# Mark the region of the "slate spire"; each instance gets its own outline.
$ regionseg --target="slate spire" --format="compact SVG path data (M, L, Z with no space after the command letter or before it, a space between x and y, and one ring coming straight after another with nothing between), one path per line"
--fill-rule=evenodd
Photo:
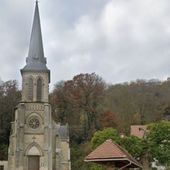
M41 29L40 18L39 14L38 1L36 1L34 16L33 22L31 35L29 47L28 56L26 59L26 65L23 70L29 70L34 71L39 70L43 71L48 70L46 66L46 58L44 56L43 44L42 39Z

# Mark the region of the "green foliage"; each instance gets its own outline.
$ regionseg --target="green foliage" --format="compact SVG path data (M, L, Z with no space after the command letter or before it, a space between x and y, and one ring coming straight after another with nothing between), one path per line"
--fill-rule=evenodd
M95 132L93 136L91 141L92 147L93 149L100 145L101 144L106 140L108 139L112 139L113 141L117 141L118 143L119 139L119 138L117 130L112 128L106 128L106 129L99 131Z
M120 137L116 129L110 128L103 129L105 130L95 132L95 133L91 141L92 146L94 149L101 144L106 140L108 139L112 139L114 142L118 143L121 147L125 149L125 153L126 151L135 158L140 160L141 164L143 164L144 169L149 169L149 156L148 158L149 152L149 146L145 139L141 139L134 136L128 136Z
M72 168L73 170L80 169L81 169L82 165L83 165L84 161L83 161L85 156L83 151L81 147L77 147L75 146L71 148L72 157L71 155Z
M170 81L161 82L158 80L151 80L147 81L143 80L138 80L134 82L112 85L105 88L105 83L100 77L93 73L94 74L81 74L76 76L71 80L58 83L51 95L51 100L53 111L57 121L64 123L68 122L70 126L70 135L72 144L77 142L78 146L90 139L94 131L108 127L112 127L127 135L129 134L129 128L131 124L147 124L161 120L163 116L169 113L168 107L170 106ZM111 132L106 135L101 135L102 137L98 140L94 140L94 144L93 148L102 143L107 137L117 141L131 154L136 157L147 157L150 152L149 145L146 140L141 141L133 137L125 137L122 142L117 135ZM85 153L79 158L80 162L76 165L83 165L73 169L83 169L84 166L83 157L87 155ZM72 168L75 165L78 160L76 159L72 160ZM77 154L72 150L71 155ZM84 152L84 148L82 148L82 152Z
M134 136L126 136L120 139L120 143L119 144L129 152L133 157L137 158L141 157L141 156L143 153L146 146L145 145L144 141L141 139Z
M14 113L14 109L18 103L20 99L21 96L19 91L18 89L17 82L15 81L8 81L6 82L2 82L0 85L0 160L7 160L8 150L8 145L10 130L11 121L13 121L14 117L13 118Z
M106 170L106 168L100 165L96 164L93 164L91 165L89 170Z
M21 97L21 94L19 90L18 89L18 85L16 81L15 80L11 81L4 82L0 84L0 144L8 144L8 142L10 131L11 121L15 120L14 119L14 109L18 103Z
M58 83L54 89L50 96L50 101L52 105L52 110L54 118L62 123L69 123L71 142L78 145L71 145L72 170L85 170L98 167L95 165L84 163L84 157L89 153L82 144L87 143L95 131L108 127L113 127L116 129L105 129L106 133L98 132L94 136L94 141L92 142L93 148L105 141L106 139L110 138L122 145L125 149L135 157L147 154L158 159L160 163L165 164L169 161L169 133L167 123L163 123L163 125L150 126L150 132L147 138L143 142L133 137L126 137L120 140L117 130L125 134L129 134L129 128L131 124L147 124L153 122L157 122L163 118L168 117L170 112L170 81L161 82L157 80L151 80L147 81L143 80L138 80L134 82L112 85L106 85L102 78L94 73L90 74L81 74L77 75L71 80ZM14 109L21 97L21 95L16 81L8 81L0 83L0 145L8 145L9 134L10 130L10 123L14 118ZM0 151L3 151L4 155L8 151L1 146ZM101 138L97 140L97 135Z
M159 123L150 124L148 127L147 141L149 145L150 153L152 157L152 158L156 158L160 164L167 165L169 166L170 164L170 122L168 121L162 121Z
M89 146L89 142L86 143L78 146L76 145L75 145L71 147L71 162L72 168L70 169L75 170L88 170L86 169L91 170L105 170L105 168L99 165L92 163L88 163L84 162L84 160L87 155L91 150Z
M1 144L0 147L0 160L7 160L8 156L8 145Z
M94 149L98 146L104 142L108 139L112 139L112 140L120 145L125 149L133 156L137 158L141 156L146 148L144 140L141 139L134 136L124 136L122 139L119 135L116 129L112 128L106 128L106 129L99 131L95 132L91 140L92 148Z

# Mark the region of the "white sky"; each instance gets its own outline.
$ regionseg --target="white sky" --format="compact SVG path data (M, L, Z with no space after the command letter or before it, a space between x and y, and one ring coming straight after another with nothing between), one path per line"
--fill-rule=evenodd
M94 72L102 77L108 83L116 83L129 81L139 79L151 79L153 78L164 79L170 76L170 0L88 0L84 1L80 0L40 0L39 5L45 55L47 59L48 66L51 71L51 87L55 83L61 80L67 80L80 73L90 73ZM21 78L19 70L24 67L28 51L29 42L32 24L34 8L35 4L33 0L0 0L0 38L1 42L0 47L0 78L5 81L15 79L21 82Z

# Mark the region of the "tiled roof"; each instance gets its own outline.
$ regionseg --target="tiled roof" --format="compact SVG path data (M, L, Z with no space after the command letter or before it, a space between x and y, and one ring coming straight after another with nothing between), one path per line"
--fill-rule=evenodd
M116 145L117 144L113 143L111 139L107 140L103 143L103 144L98 147L85 158L88 159L104 159L119 158L124 158L126 157L125 153L120 150Z
M146 128L147 128L146 125L131 125L131 127L130 134L139 138L143 138L145 134Z
M129 167L141 167L137 161L126 151L117 144L115 143L110 139L109 139L104 142L104 143L99 146L86 157L85 160L87 162L93 162L105 164L108 163L116 164L117 162L117 166L121 166L130 163Z

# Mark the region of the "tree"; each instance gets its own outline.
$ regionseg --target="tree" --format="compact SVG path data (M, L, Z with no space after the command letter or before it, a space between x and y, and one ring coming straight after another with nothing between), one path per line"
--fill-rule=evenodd
M139 80L132 82L120 84L110 85L105 84L101 77L100 77L94 73L90 74L80 74L76 76L71 80L66 81L62 81L56 84L54 91L51 94L51 102L53 111L53 115L58 122L65 123L69 123L70 131L71 142L75 142L79 146L84 143L88 142L92 135L96 130L100 130L106 127L114 127L118 131L127 135L129 134L129 128L131 124L148 124L152 122L157 122L161 120L164 112L164 116L169 115L170 99L170 81L146 80ZM140 140L133 137L127 136L123 139L120 139L118 134L119 144L123 146L130 153L134 156L142 159L145 158L150 161L150 158L153 158L151 152L156 152L150 147L151 143L145 139L143 140L144 144L142 145ZM78 162L80 163L78 169L83 169L82 165L81 167L82 162ZM135 148L138 148L136 155L135 152ZM75 160L78 159L76 155ZM124 141L120 144L121 140Z
M57 84L52 94L51 95L51 101L54 112L57 119L59 121L62 123L69 123L69 124L74 131L74 135L77 134L82 134L83 139L84 138L88 138L92 132L96 129L97 129L97 115L101 112L99 107L104 96L105 84L101 77L100 77L94 73L90 74L80 74L76 76L73 77L73 79L68 81Z
M0 160L7 160L8 151L8 147L9 137L11 127L11 121L13 121L14 116L14 109L18 103L20 99L21 95L20 91L18 90L18 86L16 81L14 79L13 81L11 80L12 81L2 82L0 84Z
M11 80L6 82L1 83L0 88L0 135L0 144L8 144L9 135L10 131L11 121L15 120L14 119L14 109L18 103L21 98L21 94L19 90L18 89L18 85L16 81L15 80Z
M133 136L126 136L122 138L121 137L119 144L129 152L132 156L136 158L140 158L142 155L144 151L144 147L145 148L143 140L137 137Z
M71 158L71 162L72 168L70 169L77 170L88 170L86 169L91 170L104 170L106 169L101 166L93 163L88 163L84 162L84 160L85 156L89 153L91 149L90 147L90 143L88 142L86 143L80 144L79 146L75 145L71 147L71 152L72 154Z
M99 123L101 129L102 127L102 129L108 127L117 127L118 121L118 115L117 114L110 111L106 111L102 113L99 115L99 121L98 119Z
M112 128L106 128L100 131L95 132L91 140L92 148L94 149L98 146L104 142L108 139L112 139L114 141L118 142L120 138L119 139L119 135L116 129Z
M2 144L0 146L0 160L7 160L8 156L8 145Z
M144 166L147 169L149 165L147 160L145 159L144 159L146 155L145 156L146 150L148 153L148 145L145 144L147 144L145 141L145 140L138 138L134 136L127 136L121 137L118 133L116 129L112 128L106 128L106 129L99 131L95 132L91 140L91 144L93 149L94 149L108 139L111 139L118 144L123 148L130 154L135 158L139 160Z
M137 158L141 157L144 151L145 146L143 145L145 144L143 140L134 136L127 136L121 137L116 129L112 128L106 128L100 131L95 132L91 140L92 146L93 149L100 145L101 144L108 139L112 139L112 140L120 145L127 150L130 154L136 158Z
M148 127L147 139L149 146L149 151L153 159L155 158L161 164L166 166L170 166L170 122L168 121L160 121L162 122L150 124Z

